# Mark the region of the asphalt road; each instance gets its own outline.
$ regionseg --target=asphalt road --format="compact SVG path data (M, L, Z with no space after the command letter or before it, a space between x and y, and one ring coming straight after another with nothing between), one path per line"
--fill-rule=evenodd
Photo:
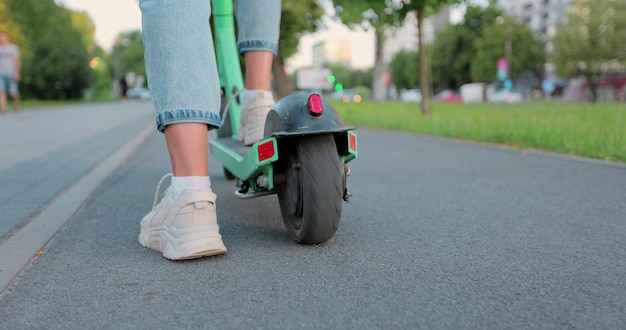
M211 159L212 186L218 197L218 217L228 254L177 263L138 245L139 219L150 210L156 181L170 168L162 135L154 132L140 149L103 182L0 298L0 329L37 328L74 329L97 328L128 329L212 328L219 329L404 329L427 328L480 329L574 328L583 329L626 329L626 165L384 131L359 129L359 158L352 162L348 186L354 197L344 206L341 226L333 239L320 246L303 246L290 242L283 225L275 195L242 201L233 196L234 184L223 177L220 164Z

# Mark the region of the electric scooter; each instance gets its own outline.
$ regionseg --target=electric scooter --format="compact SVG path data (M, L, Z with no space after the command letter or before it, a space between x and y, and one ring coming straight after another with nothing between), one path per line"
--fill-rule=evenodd
M303 244L315 244L322 243L333 237L339 226L343 202L351 198L345 183L351 171L346 164L357 157L357 137L354 127L345 126L335 108L317 93L298 92L277 101L267 116L264 131L264 138L251 146L246 146L236 139L241 113L239 94L243 89L243 77L236 45L232 0L213 0L213 19L217 60L222 92L222 113L223 123L215 139L209 141L210 152L223 164L225 177L237 180L235 196L243 199L252 198L273 194L277 194L284 223L292 241Z

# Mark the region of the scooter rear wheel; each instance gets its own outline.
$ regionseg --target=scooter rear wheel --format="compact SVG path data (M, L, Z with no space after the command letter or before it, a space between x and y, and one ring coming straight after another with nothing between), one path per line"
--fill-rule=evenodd
M288 149L284 165L285 169L286 183L278 185L278 198L283 219L291 239L298 243L305 244L316 244L324 242L333 237L339 226L342 206L344 167L340 160L333 136L329 134L324 135L306 136L298 138L293 141L293 147Z

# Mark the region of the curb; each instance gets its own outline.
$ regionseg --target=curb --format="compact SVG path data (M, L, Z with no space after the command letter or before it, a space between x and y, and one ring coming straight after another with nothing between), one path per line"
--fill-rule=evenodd
M0 297L7 288L13 284L15 279L30 262L42 254L47 244L59 230L83 204L97 187L106 178L122 163L135 153L140 146L155 132L153 123L143 128L140 132L98 164L91 169L81 178L69 188L55 196L53 201L40 213L25 226L4 242L0 247Z

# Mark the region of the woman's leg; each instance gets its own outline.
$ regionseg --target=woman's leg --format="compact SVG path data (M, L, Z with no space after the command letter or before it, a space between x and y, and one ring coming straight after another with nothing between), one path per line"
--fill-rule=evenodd
M272 65L274 57L273 53L269 51L262 51L259 50L255 51L248 51L244 53L245 60L247 69L245 73L245 86L246 90L255 90L272 91L271 84Z
M141 220L140 245L161 251L167 259L187 259L226 252L217 225L215 206L216 195L211 191L208 170L207 131L209 127L219 127L222 121L219 114L220 102L219 83L209 19L211 10L210 0L141 0L142 19L147 78L157 113L156 120L158 130L165 134L173 175L172 184L159 204L154 206L152 211Z
M207 125L202 123L183 123L168 125L165 130L166 141L170 158L173 175L174 177L195 176L208 176Z
M271 85L272 64L278 48L281 8L281 0L258 1L250 0L235 0L235 9L238 25L238 50L244 57L246 62L245 83L245 90L242 97L242 115L238 138L248 145L263 139L264 119L274 103Z

